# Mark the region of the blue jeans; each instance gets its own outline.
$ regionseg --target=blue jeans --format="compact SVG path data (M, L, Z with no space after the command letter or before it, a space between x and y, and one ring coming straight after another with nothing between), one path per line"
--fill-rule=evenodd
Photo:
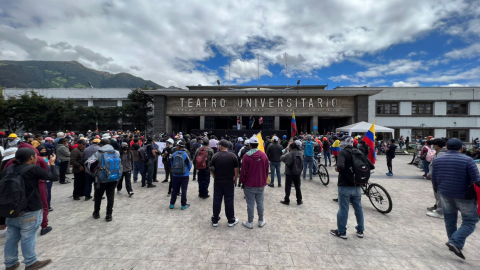
M306 157L308 156L304 157L303 168L303 177L305 180L306 176L306 171L308 166L309 172L309 178L312 179L313 166L313 162L314 158L312 157Z
M429 164L431 163L425 160L421 161L423 162L423 166L425 175L429 173Z
M210 182L210 173L209 168L205 168L207 169L198 169L198 178L199 192L199 196L203 198L207 197L209 194L208 189Z
M142 185L143 183L144 185L146 180L147 182L148 183L146 184L151 185L153 180L154 166L154 161L151 159L150 159L146 162L144 162L144 174L146 174L146 178L145 179L142 174Z
M87 173L85 175L85 187L84 196L87 198L91 198L92 184L93 186L95 181L94 177Z
M326 167L327 165L327 159L328 157L329 165L331 165L331 153L329 150L328 152L324 152L325 164Z
M144 162L142 161L134 161L134 167L133 178L134 182L137 182L138 178L138 173L140 173L142 177L142 180L145 176L144 169Z
M172 180L173 184L173 188L171 196L170 203L171 205L175 205L176 199L177 199L177 195L180 191L181 188L181 204L182 206L186 206L187 202L187 192L189 180L189 176L177 176L173 175L173 179Z
M281 162L270 162L270 169L271 173L270 180L270 184L274 184L275 173L277 174L278 184L279 185L281 185Z
M361 187L347 186L338 186L338 196L339 210L337 214L337 228L339 233L346 233L347 227L346 229L347 224L349 209L349 205L351 202L354 209L357 222L357 226L355 227L357 231L364 231L364 218L363 211L361 203Z
M16 264L18 260L18 243L20 240L21 244L22 254L24 258L23 263L27 266L34 264L37 260L35 251L37 232L42 222L43 218L42 210L38 210L31 212L25 212L22 216L15 218L7 218L6 224L8 228L6 238L7 238L4 249L4 255L5 259L4 263L6 267L10 267Z
M48 181L46 182L47 194L47 200L48 206L50 209L51 205L51 192L53 184L53 182L52 181Z
M475 231L476 224L479 220L477 209L477 204L475 200L453 199L440 194L441 198L444 217L445 224L448 238L450 243L456 246L457 248L462 249L465 243L467 237ZM457 229L457 225L458 211L460 211L462 218L462 222L461 227Z

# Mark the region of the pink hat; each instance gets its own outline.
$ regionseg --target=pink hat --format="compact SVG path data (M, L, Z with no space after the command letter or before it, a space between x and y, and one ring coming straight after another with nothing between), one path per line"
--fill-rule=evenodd
M50 137L47 137L46 136L45 141L52 141L54 140Z

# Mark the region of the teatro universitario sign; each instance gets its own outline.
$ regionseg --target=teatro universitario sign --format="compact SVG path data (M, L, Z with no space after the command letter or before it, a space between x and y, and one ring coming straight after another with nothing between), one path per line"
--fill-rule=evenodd
M180 114L199 115L219 114L232 115L259 113L263 115L290 115L294 110L296 115L325 114L337 113L344 115L352 115L354 112L354 97L295 97L290 97L168 97L167 104L167 115L176 115Z

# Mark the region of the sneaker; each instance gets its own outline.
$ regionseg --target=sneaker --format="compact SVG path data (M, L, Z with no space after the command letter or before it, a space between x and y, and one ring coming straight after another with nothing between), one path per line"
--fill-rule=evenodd
M393 176L393 173L389 173L391 172L385 174L388 176Z
M141 187L145 187L147 185L143 183L142 183Z
M266 225L266 221L264 219L263 221L259 221L259 224L258 222L259 227L264 227Z
M446 244L450 251L454 252L455 255L465 260L465 258L463 254L460 249L459 249L454 245L448 242Z
M108 222L112 221L112 215L107 215L105 219L106 219L107 223Z
M364 235L363 231L357 231L357 237L362 238L364 237Z
M51 231L52 231L52 227L51 226L47 226L45 229L41 229L41 231L40 235L45 235Z
M432 210L434 211L427 211L426 215L431 217L443 219L444 217L445 216L441 213L437 212L437 210Z
M280 185L279 183L278 187L282 187L281 183Z
M302 205L303 203L303 201L297 201L297 205Z
M190 207L190 204L186 204L186 205L181 207L181 210L185 210L185 209Z
M238 221L237 217L233 223L228 223L228 226L231 227L236 226L234 225L238 224L239 220Z
M192 181L196 181L196 178L193 178Z
M333 200L333 201L338 203L338 198L334 199Z
M46 266L52 262L52 260L50 259L46 259L48 260L38 261L38 260L33 264L29 266L26 267L25 270L33 270L40 269Z
M334 236L339 237L343 239L347 239L347 237L346 233L339 233L338 230L331 230L330 233Z
M168 180L166 179L161 182L164 183L168 182Z
M6 235L7 229L6 227L5 229L1 230L0 228L0 237L2 237Z
M434 207L427 207L427 211L432 211L437 209L436 205L432 206Z
M121 194L121 190L119 190L118 189L117 194Z
M48 211L51 212L54 210L53 208L49 207Z
M218 221L217 223L213 223L212 221L212 226L214 227L218 227Z
M152 188L156 187L156 185L150 184L146 187L148 188Z
M289 202L288 202L284 200L285 201L281 201L279 202L285 205L289 205Z
M135 192L130 192L128 193L129 197L130 197L135 194L133 193Z
M100 217L100 216L99 212L93 212L92 216L93 216L94 219L99 219Z
M154 180L151 181L155 182L160 182L158 180L154 179Z
M170 209L174 209L174 205L173 204L169 206Z
M271 187L274 187L274 184L270 184L267 186Z
M21 263L17 261L15 264L15 265L8 267L6 267L6 270L14 270L19 268L20 264Z
M89 197L85 197L85 201L87 201L93 198L90 196Z
M245 221L243 221L242 224L243 226L249 229L253 229L253 223Z

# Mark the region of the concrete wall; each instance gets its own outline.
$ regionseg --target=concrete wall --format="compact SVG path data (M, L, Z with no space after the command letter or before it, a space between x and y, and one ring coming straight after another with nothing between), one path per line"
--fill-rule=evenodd
M437 138L446 137L447 135L447 130L445 129L434 129L434 137Z
M480 117L480 102L470 102L469 105L469 114L472 115L479 115Z
M436 101L438 102L434 102L434 106L433 111L434 109L434 115L447 115L447 102Z
M399 107L399 115L411 115L412 107L412 102L410 101L406 101L404 102L400 102Z

